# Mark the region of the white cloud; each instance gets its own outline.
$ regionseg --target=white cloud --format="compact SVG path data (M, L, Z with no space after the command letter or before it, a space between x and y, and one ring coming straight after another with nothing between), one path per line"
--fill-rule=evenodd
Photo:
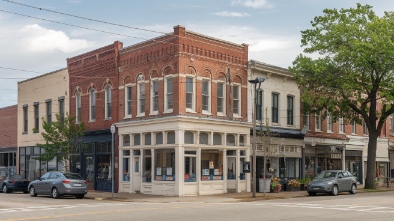
M71 0L67 2L74 4L79 4L83 2L79 0Z
M20 44L26 48L30 52L51 52L60 51L64 53L69 53L77 51L92 46L94 43L88 41L83 39L70 39L64 32L60 31L51 30L40 26L36 24L32 25L27 25L20 29L17 37L20 38Z
M232 0L232 5L242 5L246 7L257 8L273 8L275 7L266 0Z
M247 13L232 12L226 11L221 11L223 12L218 12L214 13L215 15L223 17L246 17L250 15Z

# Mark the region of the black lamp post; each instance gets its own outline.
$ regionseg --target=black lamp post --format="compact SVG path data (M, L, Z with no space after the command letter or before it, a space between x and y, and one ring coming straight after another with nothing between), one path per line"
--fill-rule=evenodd
M252 110L253 116L253 160L253 164L252 169L253 167L252 181L253 183L252 188L253 198L257 197L256 196L256 151L257 148L256 143L256 109L257 101L256 97L257 85L259 91L261 87L261 83L265 81L265 78L257 77L259 78L257 78L253 80L249 80L249 83L254 84L254 105Z

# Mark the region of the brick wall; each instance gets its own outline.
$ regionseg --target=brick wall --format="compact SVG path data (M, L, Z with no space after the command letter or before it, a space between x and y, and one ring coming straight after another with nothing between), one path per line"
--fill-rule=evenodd
M247 121L247 75L248 45L244 44L240 45L188 31L183 26L176 26L173 33L140 43L120 50L119 103L119 121L130 120L124 119L125 113L125 95L124 86L128 84L132 86L132 114L131 119L139 119L177 115L188 115L202 117L229 119L233 119L230 113L229 108L231 103L230 94L230 87L228 84L227 68L230 67L231 73L231 83L236 83L240 85L242 89L241 96L241 116L238 120ZM186 87L186 74L192 74L196 76L195 89L195 113L186 112L186 97L185 93ZM216 96L216 81L221 79L227 82L226 91L226 116L218 116L216 112L217 97ZM174 75L173 90L173 99L174 103L173 112L167 114L164 109L164 77L168 75ZM201 79L202 77L211 79L211 114L202 114L202 95ZM137 101L138 97L137 84L137 77L143 75L145 80L145 116L137 116ZM159 82L159 106L158 113L154 115L151 114L150 106L151 86L150 78L158 78Z
M5 147L16 147L17 145L17 105L13 105L8 107L0 108L0 148Z

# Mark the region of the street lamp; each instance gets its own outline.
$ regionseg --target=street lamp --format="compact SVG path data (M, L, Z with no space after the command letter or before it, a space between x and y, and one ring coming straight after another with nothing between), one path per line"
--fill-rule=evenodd
M253 167L252 181L253 183L252 188L253 198L257 197L256 196L256 152L257 147L256 144L256 111L257 101L256 97L257 85L258 87L259 91L261 87L261 83L265 81L265 78L257 77L259 78L257 78L253 80L249 80L249 83L254 84L255 88L254 89L254 105L252 109L253 117L253 164L252 169Z
M112 188L112 197L113 199L114 191L114 177L115 173L114 168L114 137L116 128L114 124L112 124L110 128L112 135L111 149L111 153L112 157L111 155L112 161L111 166L111 170L112 176L111 174Z

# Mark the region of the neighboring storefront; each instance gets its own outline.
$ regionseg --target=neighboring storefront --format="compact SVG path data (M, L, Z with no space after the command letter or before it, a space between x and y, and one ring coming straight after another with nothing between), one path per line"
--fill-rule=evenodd
M146 194L183 196L184 195L204 195L224 193L229 191L240 192L250 191L250 173L244 169L244 164L250 161L249 131L251 126L247 123L204 119L179 116L133 122L117 123L119 137L120 161L119 171L123 171L120 175L120 192L140 192Z

